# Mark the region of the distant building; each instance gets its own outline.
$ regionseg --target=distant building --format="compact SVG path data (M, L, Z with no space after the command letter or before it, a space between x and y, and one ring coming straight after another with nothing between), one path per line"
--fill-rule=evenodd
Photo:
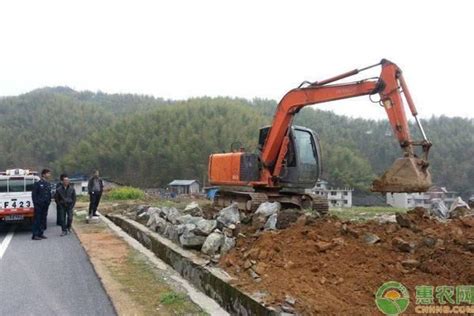
M71 185L73 185L74 188L76 192L76 195L87 195L88 193L88 183L89 177L85 175L81 174L76 174L70 177L69 177ZM107 191L116 187L122 186L122 184L106 179L101 179L103 180L104 190Z
M410 208L419 207L430 208L432 199L437 198L441 199L448 208L449 208L456 198L458 194L453 191L449 191L444 187L435 186L430 188L427 192L419 193L387 193L386 198L388 204L394 207L401 208Z
M182 194L196 194L200 192L200 185L198 181L196 180L174 180L168 184L168 189L169 187L170 192L177 194L177 195Z
M342 189L338 188L329 188L329 183L324 180L318 180L315 187L311 191L318 195L325 196L328 200L330 207L352 207L352 195L353 189L347 188Z
M77 196L78 195L87 195L88 193L88 177L84 175L80 174L77 174L70 177L70 183L74 188Z

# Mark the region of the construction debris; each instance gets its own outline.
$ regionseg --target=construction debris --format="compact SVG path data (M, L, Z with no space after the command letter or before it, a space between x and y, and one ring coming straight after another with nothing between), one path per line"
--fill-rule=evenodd
M282 314L370 314L373 310L373 296L379 285L388 280L397 280L412 290L418 284L472 284L474 280L474 215L464 204L450 210L448 217L440 219L438 213L421 208L391 216L389 220L358 223L340 220L334 217L315 218L298 210L281 210L279 203L265 203L261 205L258 211L245 220L235 203L205 218L197 210L199 205L192 205L183 210L172 208L156 208L147 206L136 208L133 213L135 219L145 223L151 229L186 248L195 249L234 276L236 285L250 293L266 292L261 298L262 302L273 307ZM341 287L351 296L341 295ZM353 305L354 300L360 303Z
M308 220L303 217L286 229L249 234L237 239L237 245L221 258L220 266L235 277L235 284L247 292L252 293L265 291L266 295L261 298L263 302L283 312L299 314L373 314L373 295L380 285L388 280L397 280L413 291L420 284L438 285L453 284L472 284L474 280L474 216L470 215L441 222L431 216L428 210L418 208L397 217L397 223L381 223L374 221L359 223L344 221L331 217L314 220ZM288 299L288 295L295 299L295 303Z

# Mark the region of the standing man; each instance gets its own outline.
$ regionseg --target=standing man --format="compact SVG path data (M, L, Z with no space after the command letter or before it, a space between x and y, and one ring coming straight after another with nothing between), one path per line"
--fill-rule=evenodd
M32 193L32 198L34 206L34 215L32 231L32 240L39 240L48 238L43 234L46 227L47 214L49 206L51 202L52 195L51 194L51 186L48 180L50 179L51 175L51 171L48 169L43 169L41 173L41 178L39 182L34 183Z
M61 183L57 187L55 195L55 199L59 213L62 230L61 236L64 236L71 232L71 226L73 218L73 209L75 205L76 201L76 196L75 189L70 184L69 178L65 173L60 176Z
M96 217L97 217L97 214L96 214L99 203L102 195L103 189L103 182L101 178L99 176L99 171L95 170L91 178L89 179L88 184L88 193L90 197L89 212L89 218Z

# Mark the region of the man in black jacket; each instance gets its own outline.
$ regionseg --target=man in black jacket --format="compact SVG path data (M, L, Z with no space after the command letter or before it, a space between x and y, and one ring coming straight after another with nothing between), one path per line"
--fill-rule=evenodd
M92 177L89 179L88 184L88 193L90 198L89 211L89 217L97 217L96 213L102 195L103 189L103 182L101 178L99 176L99 171L95 170Z
M73 209L75 205L76 201L76 195L74 187L70 183L68 176L65 174L60 175L61 184L57 187L55 195L55 199L59 213L62 230L61 236L64 236L71 232L71 226L73 219Z
M49 205L50 205L52 196L51 193L51 186L48 181L51 176L51 171L48 169L43 169L41 173L41 178L39 182L34 183L32 191L32 199L34 206L34 216L32 230L32 240L39 240L48 238L44 235L44 231L46 228L46 222Z

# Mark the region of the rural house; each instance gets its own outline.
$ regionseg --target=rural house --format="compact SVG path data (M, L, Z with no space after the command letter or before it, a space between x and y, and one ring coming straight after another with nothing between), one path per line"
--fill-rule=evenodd
M200 185L198 181L196 180L173 180L173 181L168 184L168 185L170 192L177 194L177 195L182 194L196 194L200 192Z
M313 193L324 196L328 199L329 207L352 207L352 193L353 189L347 188L342 189L338 188L329 188L329 183L324 180L318 180L315 187L312 190Z

